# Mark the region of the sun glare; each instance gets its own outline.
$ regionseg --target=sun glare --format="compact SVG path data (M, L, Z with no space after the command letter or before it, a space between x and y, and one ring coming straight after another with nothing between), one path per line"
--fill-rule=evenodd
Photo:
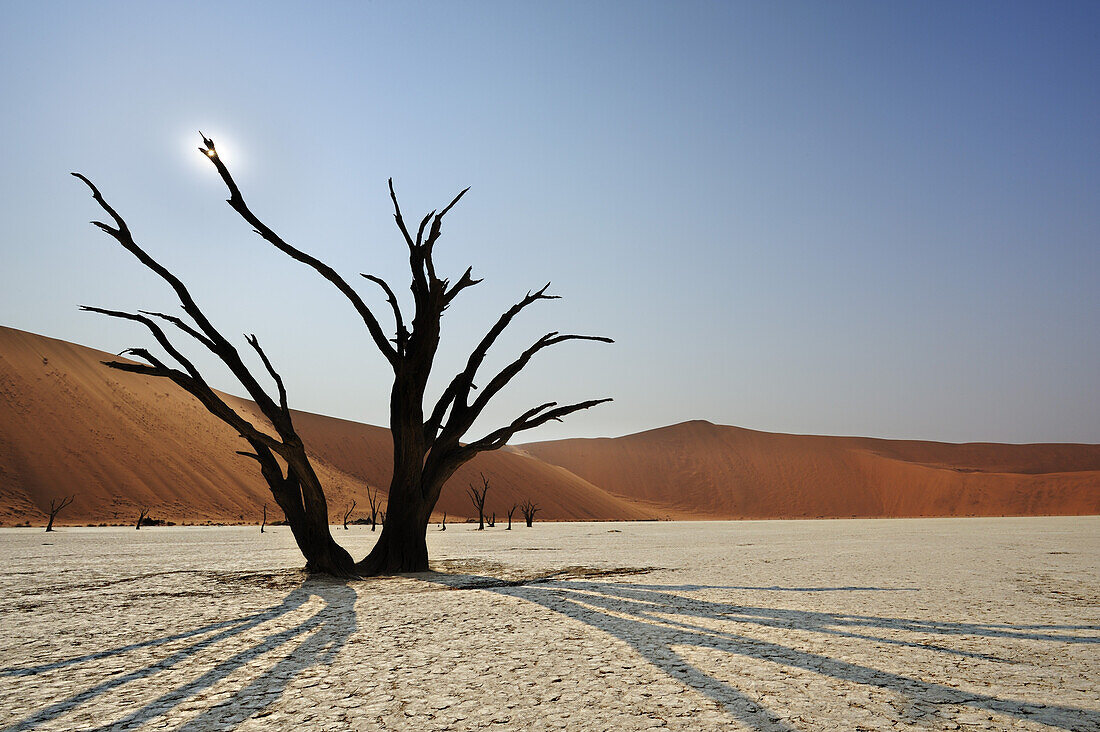
M241 170L242 162L238 150L231 139L227 139L223 133L208 131L206 127L202 125L201 129L214 141L214 148L204 145L197 126L181 131L177 137L181 154L185 156L187 166L201 172L205 176L214 171L210 164L202 158L222 159L232 164L235 172Z

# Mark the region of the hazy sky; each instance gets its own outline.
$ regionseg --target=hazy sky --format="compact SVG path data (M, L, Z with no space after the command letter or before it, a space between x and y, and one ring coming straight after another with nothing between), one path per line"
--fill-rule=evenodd
M386 420L387 368L347 302L319 276L268 247L230 210L213 167L196 151L199 128L214 138L255 211L286 238L357 280L359 271L381 274L407 295L405 248L393 225L384 183L393 175L409 219L440 206L465 185L473 189L449 217L436 256L454 279L470 264L484 280L447 310L438 382L445 380L500 311L549 279L563 299L529 310L495 352L498 366L548 329L614 336L616 345L568 343L542 357L504 393L478 433L544 400L614 396L616 401L529 434L526 439L622 434L694 418L773 431L972 441L1100 441L1100 2L415 3L0 3L3 170L0 180L0 323L110 351L152 343L143 329L77 311L78 304L165 310L176 306L169 288L88 223L98 209L69 171L80 170L94 179L150 252L182 277L226 335L255 331L286 378L293 407L379 424ZM214 385L241 393L228 376L212 368ZM382 319L386 306L362 280Z

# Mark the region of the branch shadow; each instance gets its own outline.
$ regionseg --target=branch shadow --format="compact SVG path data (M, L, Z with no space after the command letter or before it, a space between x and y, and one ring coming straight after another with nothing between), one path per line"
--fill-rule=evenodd
M294 589L278 604L247 616L210 624L197 629L33 667L1 669L1 676L34 676L53 670L192 638L197 640L152 663L118 674L89 688L55 702L27 717L3 728L2 732L22 732L63 716L88 702L120 689L131 682L141 682L181 664L200 653L226 643L239 643L243 634L263 624L286 616L305 605L315 595L325 603L320 610L297 624L266 635L217 663L198 677L171 689L121 718L94 728L100 730L136 727L162 715L213 686L256 659L299 640L298 646L286 650L273 666L217 704L206 709L177 729L184 730L230 730L276 701L293 678L309 667L330 662L356 630L355 589L342 582L325 578L310 578Z
M1080 644L1100 644L1100 637L1059 631L1100 630L1097 626L958 623L737 605L698 599L673 592L686 590L739 589L696 585L652 585L546 577L522 582L503 582L484 577L437 576L430 579L456 589L481 589L517 597L584 623L626 643L661 671L719 703L727 713L757 730L794 731L758 699L695 667L674 648L695 647L776 663L841 680L889 690L911 700L933 705L959 705L1069 730L1100 729L1100 711L1068 706L1048 705L963 690L753 637L747 632L750 626L807 631L831 637L858 639L995 662L1012 664L1012 660L938 644L918 643L872 634L905 631L945 637L960 636ZM844 588L797 588L801 591L844 591ZM861 590L892 591L911 588L857 588ZM752 588L791 591L796 588Z

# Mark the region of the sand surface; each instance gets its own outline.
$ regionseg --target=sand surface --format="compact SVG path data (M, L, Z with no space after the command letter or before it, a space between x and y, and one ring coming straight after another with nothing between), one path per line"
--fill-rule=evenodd
M344 583L304 578L288 531L247 528L0 530L0 730L162 729L253 730L677 729L681 730L1100 729L1100 517L1078 518L869 520L684 523L554 524L477 532L464 525L428 534L436 573ZM359 557L372 544L369 529L357 527L336 534Z

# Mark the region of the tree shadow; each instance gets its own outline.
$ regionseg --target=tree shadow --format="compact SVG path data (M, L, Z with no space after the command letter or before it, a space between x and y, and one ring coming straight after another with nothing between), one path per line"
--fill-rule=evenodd
M548 578L492 584L491 578L465 576L450 579L430 578L457 589L482 589L518 597L584 623L622 641L663 672L716 701L731 715L757 730L794 731L759 700L690 664L675 648L696 647L784 665L841 680L884 689L935 708L944 705L958 705L1069 730L1100 729L1100 711L1074 707L1043 704L967 691L753 637L748 626L818 633L830 637L858 639L995 662L1012 663L1010 659L949 647L945 639L960 635L1057 643L1100 644L1100 637L1075 635L1065 631L1100 630L1095 626L958 623L737 605L698 599L672 592L718 588L695 585L672 586ZM942 644L919 643L882 636L899 630L945 637ZM837 591L841 588L800 588L800 591ZM858 588L862 590L888 591L892 588ZM784 591L795 588L769 588Z
M3 728L3 732L22 732L62 716L88 702L120 689L131 682L140 682L181 664L205 650L218 648L220 644L235 643L240 649L196 678L170 689L121 718L101 725L94 730L136 727L160 716L215 685L258 658L298 641L298 645L287 649L273 666L217 704L206 709L177 729L184 730L228 730L275 702L292 679L302 671L316 665L329 663L356 630L355 590L343 582L325 578L309 578L276 605L245 617L213 623L197 629L33 667L1 669L1 676L35 676L52 670L192 638L198 639L156 661L113 676L89 688L55 702L27 717ZM321 609L301 622L242 645L239 636L267 622L286 616L306 604L315 595L325 603Z

